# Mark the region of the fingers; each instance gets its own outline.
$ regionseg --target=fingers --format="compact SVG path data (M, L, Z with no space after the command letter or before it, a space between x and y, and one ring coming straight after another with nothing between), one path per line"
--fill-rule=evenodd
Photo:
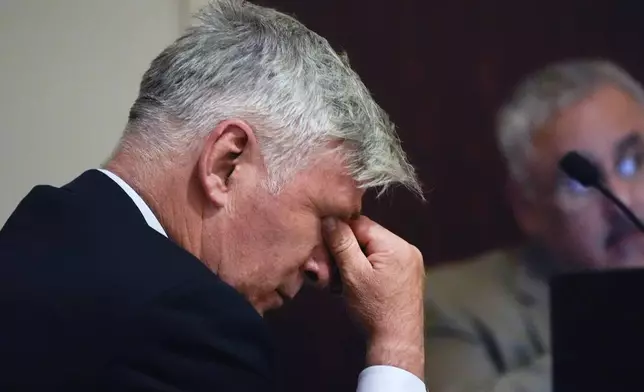
M393 241L399 238L394 234L374 221L365 216L361 216L349 223L356 239L361 247L365 249L367 255L388 250L391 246Z
M359 243L355 236L351 227L346 223L334 218L329 217L324 219L322 224L325 241L329 250L334 258L337 265L343 275L359 273L363 269L371 265L362 251Z

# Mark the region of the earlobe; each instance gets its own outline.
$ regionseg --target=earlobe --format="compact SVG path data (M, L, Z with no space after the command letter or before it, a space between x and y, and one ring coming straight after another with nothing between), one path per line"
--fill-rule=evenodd
M198 175L207 199L218 207L225 206L230 190L231 182L242 161L243 156L247 153L248 143L253 137L251 128L244 121L234 120L226 120L217 125L205 140L198 164Z

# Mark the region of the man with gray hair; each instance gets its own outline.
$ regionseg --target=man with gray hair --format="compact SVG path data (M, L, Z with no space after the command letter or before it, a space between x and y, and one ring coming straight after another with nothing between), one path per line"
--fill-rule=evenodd
M99 170L89 170L64 187L37 186L24 198L0 232L0 357L2 361L1 391L269 391L275 389L271 344L261 315L292 299L306 282L323 287L336 277L333 266L337 267L348 306L368 333L367 367L359 376L358 391L424 391L423 305L424 273L422 256L417 248L360 214L364 190L400 184L423 196L413 168L407 161L392 125L348 63L323 39L292 18L274 10L235 0L212 1L200 14L200 22L157 56L143 77L126 129L111 159Z
M437 268L429 273L426 297L426 374L428 387L435 392L455 391L544 392L551 390L548 285L549 276L569 270L644 265L644 237L613 205L594 190L583 186L560 171L557 163L569 151L578 151L598 166L606 182L617 196L639 216L644 216L644 93L640 84L619 67L606 61L580 60L553 64L527 77L499 112L497 130L499 147L506 160L510 176L509 197L517 222L529 241L521 249L497 250L464 262Z

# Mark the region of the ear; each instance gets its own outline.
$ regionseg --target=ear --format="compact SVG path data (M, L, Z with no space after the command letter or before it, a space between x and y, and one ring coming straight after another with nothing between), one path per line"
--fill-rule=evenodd
M526 189L514 180L508 180L505 187L506 195L518 225L525 235L532 236L539 234L539 228L541 224L540 215L536 204L537 202L528 192Z
M222 207L226 202L230 193L234 177L238 175L239 169L242 164L256 161L252 155L258 153L257 142L251 127L246 123L240 120L225 120L218 124L209 135L204 144L198 163L198 171L199 179L208 199L218 207Z

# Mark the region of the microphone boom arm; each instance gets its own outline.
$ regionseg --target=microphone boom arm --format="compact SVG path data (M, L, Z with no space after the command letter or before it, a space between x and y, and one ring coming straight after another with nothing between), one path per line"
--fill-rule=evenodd
M605 186L602 175L598 167L592 162L576 151L569 151L559 162L559 167L564 173L584 186L594 188L598 190L618 208L640 231L644 232L644 225L636 215L620 200Z
M601 183L597 183L594 187L602 193L606 197L613 202L618 209L641 231L644 232L644 225L636 215L620 200Z

